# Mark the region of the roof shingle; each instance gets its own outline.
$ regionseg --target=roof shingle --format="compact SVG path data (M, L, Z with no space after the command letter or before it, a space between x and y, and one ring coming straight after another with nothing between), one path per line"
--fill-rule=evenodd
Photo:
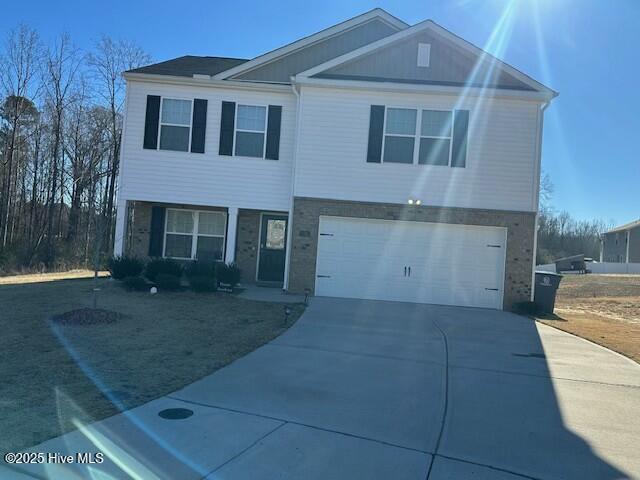
M214 75L246 62L247 59L230 58L226 57L196 56L188 55L181 57L130 70L125 73L136 73L166 75L185 77L191 77L195 74Z

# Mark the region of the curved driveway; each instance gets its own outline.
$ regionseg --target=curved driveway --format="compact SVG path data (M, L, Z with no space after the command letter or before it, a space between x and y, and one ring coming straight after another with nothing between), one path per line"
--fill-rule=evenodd
M478 309L341 299L315 298L301 319L282 336L232 364L179 391L90 427L109 444L130 454L129 463L146 472L139 478L276 479L481 479L601 479L640 478L640 367L626 358L578 338L509 313ZM89 435L74 432L33 449L81 448ZM178 406L194 409L195 416L179 421L165 421L156 416L159 409Z

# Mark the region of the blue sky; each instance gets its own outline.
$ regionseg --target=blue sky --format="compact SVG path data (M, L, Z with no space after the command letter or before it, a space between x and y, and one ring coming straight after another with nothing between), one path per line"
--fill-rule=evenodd
M638 91L640 30L640 0L513 0L513 5L502 29L494 36L502 40L493 46L490 52L561 93L547 110L543 143L543 167L550 175L555 186L552 205L581 219L598 218L618 224L640 218L640 157L637 146L640 135L640 95ZM0 35L22 22L36 28L45 41L52 40L59 32L67 31L79 47L88 48L102 33L135 41L158 60L189 54L250 58L347 19L375 7L381 7L410 24L429 18L480 47L486 44L510 0L365 1L325 0L321 2L236 0L232 1L132 1L50 0L6 3L0 18Z

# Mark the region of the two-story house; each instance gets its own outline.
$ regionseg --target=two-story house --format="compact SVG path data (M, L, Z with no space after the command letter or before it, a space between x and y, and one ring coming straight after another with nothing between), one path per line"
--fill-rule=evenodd
M606 232L601 235L601 239L600 262L627 263L640 263L640 219L627 224L616 227Z
M243 270L243 281L276 285L292 292L308 291L316 295L511 309L514 303L531 300L537 216L543 110L557 93L429 20L410 26L379 8L250 60L216 57L183 57L125 72L127 82L115 254L236 262Z

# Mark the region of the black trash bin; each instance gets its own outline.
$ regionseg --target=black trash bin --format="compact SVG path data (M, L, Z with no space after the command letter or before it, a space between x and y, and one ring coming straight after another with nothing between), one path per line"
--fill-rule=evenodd
M535 283L534 302L539 313L553 313L555 305L556 293L563 275L550 272L536 271L535 274Z

